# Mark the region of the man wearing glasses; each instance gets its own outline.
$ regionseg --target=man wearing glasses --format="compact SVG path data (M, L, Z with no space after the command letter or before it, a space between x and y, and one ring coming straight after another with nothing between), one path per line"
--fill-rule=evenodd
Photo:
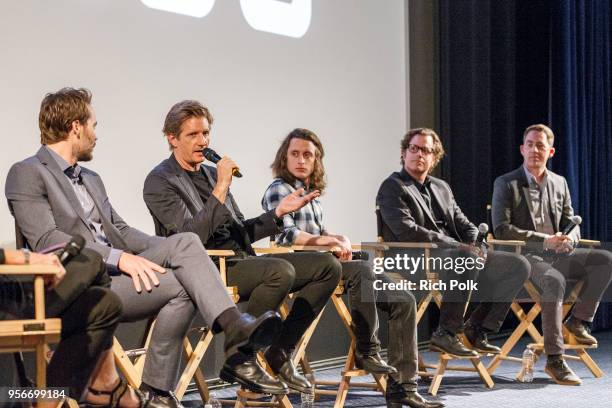
M436 243L440 249L432 251L432 258L444 259L444 264L434 262L435 270L446 285L440 310L439 326L430 339L432 349L456 356L476 357L479 352L496 354L502 350L488 342L487 333L499 330L506 316L512 301L529 275L530 267L528 262L523 256L503 252L485 251L477 245L478 229L467 218L456 203L449 185L444 181L429 175L444 155L444 149L438 136L432 129L419 128L408 131L401 143L401 171L393 173L384 181L379 189L376 201L381 213L383 224L382 234L385 242L407 242ZM463 314L470 297L479 303L465 324ZM450 286L451 281L467 283L477 281L477 289L471 290ZM474 349L467 348L458 336L465 329L466 336ZM460 260L464 266L471 264L474 268L458 268ZM447 267L447 259L453 260L454 267Z

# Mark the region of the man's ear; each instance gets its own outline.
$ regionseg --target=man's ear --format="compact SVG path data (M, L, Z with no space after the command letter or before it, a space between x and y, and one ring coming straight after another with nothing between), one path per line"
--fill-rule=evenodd
M166 134L166 137L168 142L172 148L176 148L177 147L178 139L176 135L172 134Z
M69 132L70 133L74 133L77 137L79 140L80 138L81 124L79 120L73 120L71 124L71 128Z
M552 147L551 146L550 151L549 157L553 157L556 151L554 147Z

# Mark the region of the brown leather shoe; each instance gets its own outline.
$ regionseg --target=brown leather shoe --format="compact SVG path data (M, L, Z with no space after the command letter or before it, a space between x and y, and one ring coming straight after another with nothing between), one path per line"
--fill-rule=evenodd
M579 344L592 346L598 344L597 339L589 333L587 328L585 324L580 320L576 318L572 317L567 320L568 321L564 324L567 329L573 336Z
M559 385L569 385L575 386L583 384L581 380L566 363L564 359L560 355L552 358L548 358L545 368L545 372Z

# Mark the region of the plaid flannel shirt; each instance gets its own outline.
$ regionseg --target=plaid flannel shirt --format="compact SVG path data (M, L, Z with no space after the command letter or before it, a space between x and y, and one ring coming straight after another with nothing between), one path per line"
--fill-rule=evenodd
M295 241L300 230L315 235L324 235L325 229L322 222L323 212L320 200L316 198L296 212L286 214L283 218L283 229L282 233L275 236L277 245L288 246L292 245ZM300 188L305 188L304 184L298 180L292 185L279 178L275 178L265 191L261 204L264 211L269 211L277 207L283 198Z

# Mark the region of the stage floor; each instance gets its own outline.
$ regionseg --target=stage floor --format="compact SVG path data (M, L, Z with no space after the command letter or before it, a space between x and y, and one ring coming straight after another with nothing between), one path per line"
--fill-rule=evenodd
M561 386L554 383L543 370L546 359L541 359L536 365L533 383L527 384L519 383L513 379L520 368L519 363L505 362L498 368L493 377L496 385L490 391L484 387L476 373L448 372L444 378L437 397L449 407L491 408L513 408L519 406L523 408L571 408L582 406L593 408L607 408L612 406L612 330L594 333L599 341L599 349L590 350L590 354L604 372L604 377L596 379L580 361L569 361L569 365L583 379L583 384L577 387ZM350 389L345 406L350 407L385 407L385 401L381 394L365 389ZM197 392L185 396L183 401L186 407L194 408L203 405ZM316 372L317 378L333 380L338 378L340 369L329 369ZM235 386L214 391L219 398L235 398ZM322 396L314 406L333 407L334 397ZM525 336L513 355L519 357L528 342ZM290 398L295 407L300 407L300 396L291 393ZM434 362L437 357L436 353L425 352L425 360ZM422 382L419 391L425 395L428 387Z

